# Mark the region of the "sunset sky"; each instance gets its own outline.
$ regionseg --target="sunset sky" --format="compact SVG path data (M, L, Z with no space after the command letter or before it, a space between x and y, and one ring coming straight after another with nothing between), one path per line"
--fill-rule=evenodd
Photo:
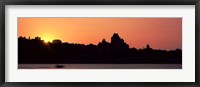
M141 48L146 47L146 44L150 44L150 46L154 49L174 50L174 49L178 48L182 49L182 18L18 18L18 37L21 36L29 37L33 38L37 36L41 37L43 40L47 41L51 41L55 39L59 39L63 42L89 44L91 43L97 45L104 37L109 43L111 40L111 38L114 33L118 33L121 38L123 38L126 43L131 47Z

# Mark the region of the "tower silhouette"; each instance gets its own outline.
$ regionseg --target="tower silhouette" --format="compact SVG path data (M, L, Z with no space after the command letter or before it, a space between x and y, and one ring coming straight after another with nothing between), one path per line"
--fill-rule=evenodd
M124 49L128 49L129 48L128 44L125 43L124 40L119 37L118 33L114 33L112 37L111 38L111 47L115 49L122 49L120 50Z

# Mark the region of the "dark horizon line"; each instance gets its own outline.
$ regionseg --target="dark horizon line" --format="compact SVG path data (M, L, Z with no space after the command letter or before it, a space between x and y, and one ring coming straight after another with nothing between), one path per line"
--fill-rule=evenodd
M88 45L93 45L98 46L98 43L101 43L99 42L96 44L91 43L87 44L77 43L63 42L61 41L63 40L57 39L53 39L52 41L48 41L48 43L53 43L54 40L60 40L62 44L63 43L74 44L83 45L87 46ZM20 36L17 38L23 37L21 38L25 38L29 40L33 40L37 37L39 37L41 41L43 41L45 44L44 40L41 39L41 37L37 36L33 38L30 38L30 35L28 38L25 36ZM145 47L141 48L132 47L130 48L129 46L129 49L132 49L133 48L138 50L143 49L145 49ZM176 49L182 50L182 48L176 48L167 50L166 51L178 50ZM156 50L164 50L162 49L153 49ZM146 44L149 45L151 44ZM111 43L110 41L109 43Z

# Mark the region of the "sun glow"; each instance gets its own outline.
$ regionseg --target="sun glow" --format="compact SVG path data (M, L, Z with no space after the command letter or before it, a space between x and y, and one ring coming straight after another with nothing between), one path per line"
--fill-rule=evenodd
M44 40L45 43L51 42L48 40Z
M43 39L45 43L52 42L52 39L45 37L47 38L43 38Z
M52 42L53 38L51 34L46 34L48 33L41 35L42 41L43 39L45 43Z

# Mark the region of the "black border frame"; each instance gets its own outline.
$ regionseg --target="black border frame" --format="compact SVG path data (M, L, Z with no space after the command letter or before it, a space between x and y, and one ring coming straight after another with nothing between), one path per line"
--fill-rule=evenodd
M40 87L67 87L65 86L72 87L79 87L84 86L91 87L95 86L102 87L108 87L112 86L121 87L158 87L162 86L167 87L200 87L199 74L200 68L199 70L200 57L198 53L200 48L199 44L200 40L199 41L200 34L200 30L199 32L200 26L200 0L0 0L0 21L1 19L0 28L0 86L3 87L26 87L30 86L31 87L35 86ZM5 5L195 5L195 82L94 82L90 83L86 82L87 83L79 82L5 82L5 33Z

